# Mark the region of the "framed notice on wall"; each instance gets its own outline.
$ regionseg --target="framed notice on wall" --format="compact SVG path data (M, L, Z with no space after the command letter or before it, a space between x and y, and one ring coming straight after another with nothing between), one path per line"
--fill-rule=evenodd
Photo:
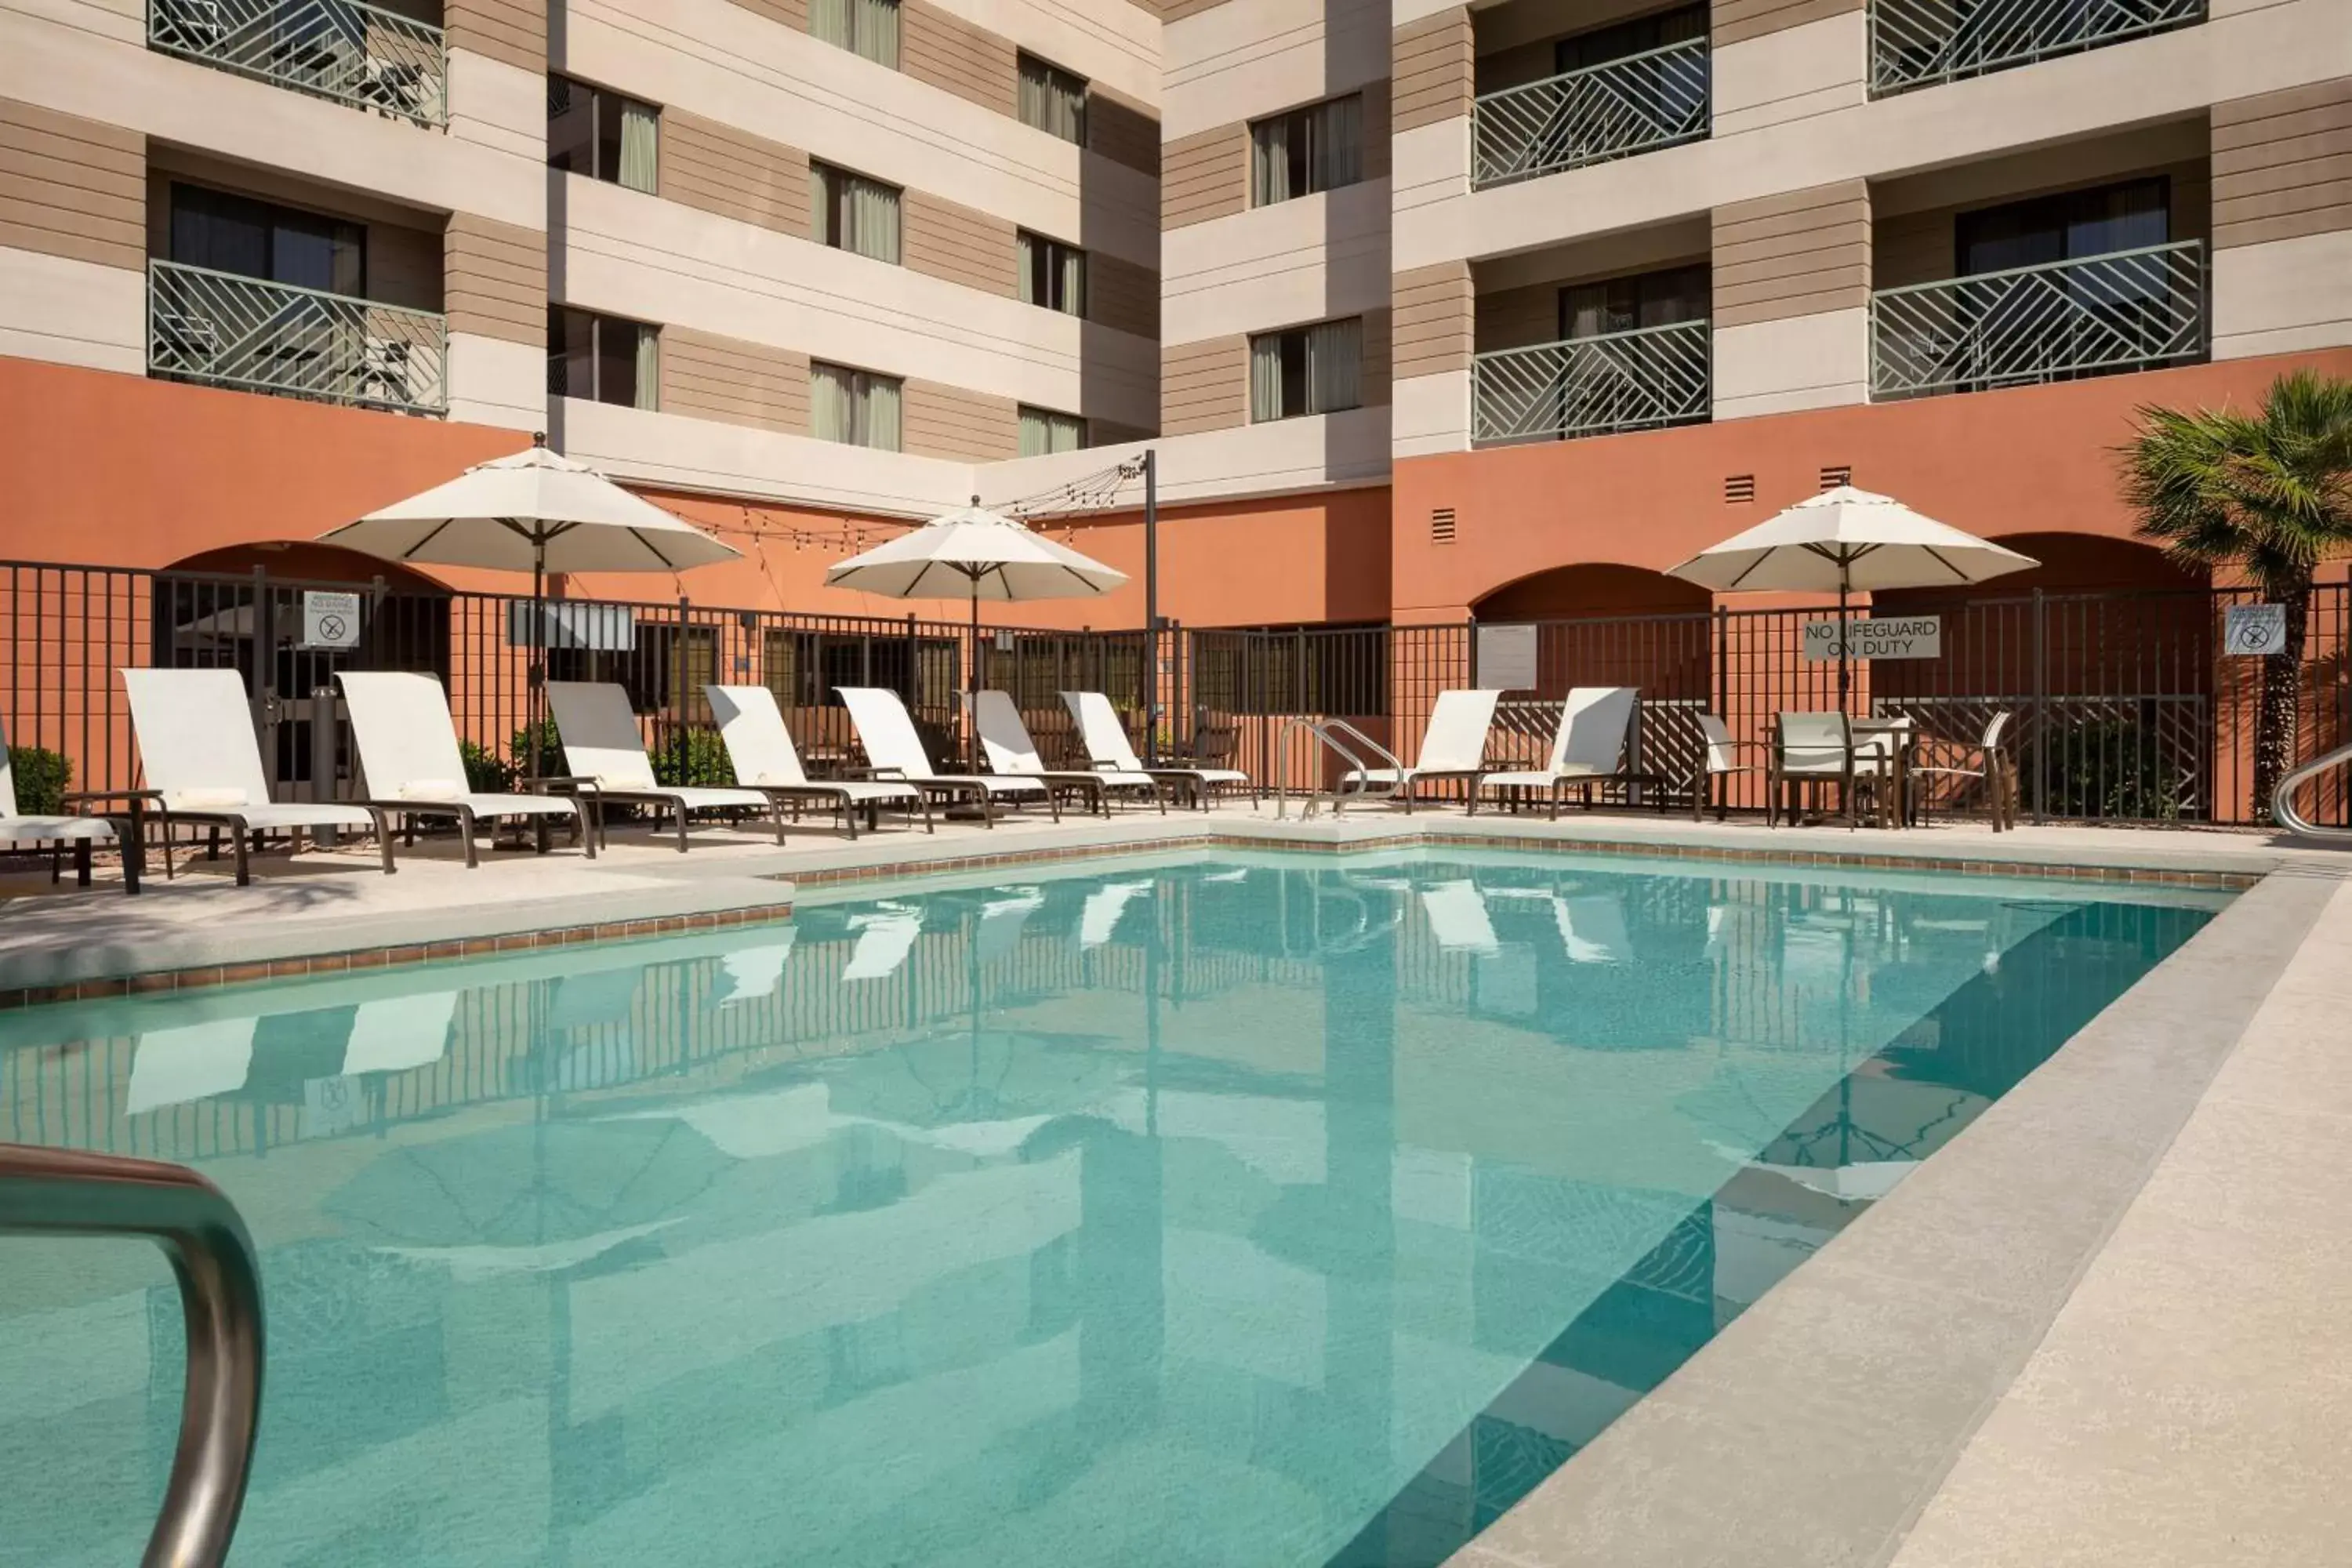
M1475 684L1481 689L1503 690L1531 689L1538 685L1537 627L1532 625L1479 625L1475 629Z

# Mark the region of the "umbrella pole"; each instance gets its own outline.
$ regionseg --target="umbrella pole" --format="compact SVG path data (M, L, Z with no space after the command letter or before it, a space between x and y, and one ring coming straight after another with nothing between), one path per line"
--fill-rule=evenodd
M1848 616L1849 569L1842 561L1838 605L1839 645L1838 697L1841 715L1849 711L1850 671L1849 625Z
M539 715L543 693L544 534L534 528L534 563L527 702L529 779L536 780L541 774L541 724Z
M971 578L970 631L971 654L968 679L969 694L966 715L967 741L967 765L973 773L979 773L979 743L977 731L977 696L980 690L980 673L981 651L978 605L978 577Z

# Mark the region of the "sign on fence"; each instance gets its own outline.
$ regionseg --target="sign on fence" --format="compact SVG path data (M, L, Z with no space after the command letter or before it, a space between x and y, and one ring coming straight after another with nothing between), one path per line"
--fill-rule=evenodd
M1538 626L1531 625L1479 625L1475 629L1475 681L1481 689L1500 690L1532 689L1538 685Z
M2284 652L2286 639L2285 607L2278 603L2231 604L2225 609L2224 652L2230 656L2266 657Z
M1933 659L1940 657L1940 616L1876 617L1848 621L1845 657L1857 660L1919 658ZM1834 661L1841 657L1840 623L1833 618L1806 621L1802 634L1802 658L1809 662Z
M572 601L543 602L541 645L544 648L599 651L630 651L635 647L635 611L628 605ZM508 636L509 647L530 647L530 600L509 601Z
M360 595L352 592L305 591L302 596L301 647L308 649L345 649L358 647L361 634Z

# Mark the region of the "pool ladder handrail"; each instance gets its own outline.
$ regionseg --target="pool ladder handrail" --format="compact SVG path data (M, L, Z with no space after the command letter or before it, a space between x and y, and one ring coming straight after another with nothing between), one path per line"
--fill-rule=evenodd
M2352 826L2327 826L2312 822L2297 810L2293 800L2303 785L2336 767L2352 763L2352 744L2347 744L2320 756L2287 773L2275 786L2271 804L2273 819L2294 836L2329 841L2352 842Z
M1295 730L1306 730L1323 746L1346 761L1357 782L1350 789L1345 774L1339 788L1310 793L1300 820L1311 819L1324 800L1330 800L1335 819L1347 804L1357 799L1391 799L1401 786L1401 783L1373 784L1369 776L1370 770L1362 756L1339 737L1346 736L1384 759L1384 766L1402 775L1404 764L1392 752L1344 719L1290 717L1279 728L1276 740L1276 792L1277 819L1286 816L1288 746L1286 738Z
M202 1175L181 1165L53 1148L0 1143L0 1234L149 1238L165 1251L177 1281L186 1327L186 1376L180 1433L162 1509L142 1560L144 1568L216 1568L226 1561L247 1489L258 1417L264 1354L262 1303L255 1249L242 1218L226 1195Z

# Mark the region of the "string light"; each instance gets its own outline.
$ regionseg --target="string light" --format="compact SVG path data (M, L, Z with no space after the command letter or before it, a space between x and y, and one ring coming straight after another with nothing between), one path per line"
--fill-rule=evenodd
M760 516L749 502L740 503L740 521L711 523L711 532L750 542L755 548L769 542L790 542L795 553L813 548L844 556L859 552L897 531L920 526L917 521L857 516L787 520ZM1142 475L1140 457L1089 473L1053 488L1002 503L994 510L1033 526L1056 521L1062 543L1073 543L1076 531L1070 517L1139 505L1139 498L1128 498L1122 493Z

